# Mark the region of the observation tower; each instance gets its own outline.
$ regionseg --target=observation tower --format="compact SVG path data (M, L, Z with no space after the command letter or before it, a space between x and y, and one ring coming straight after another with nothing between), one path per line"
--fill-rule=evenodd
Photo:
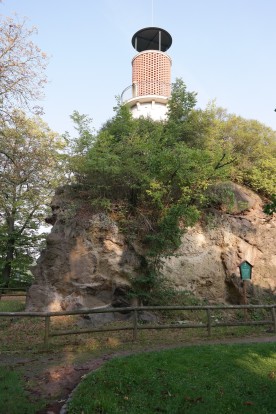
M157 121L166 119L168 100L171 94L171 58L165 53L170 47L172 43L172 37L166 30L155 27L149 27L140 30L133 35L132 40L132 45L138 53L132 60L132 84L126 88L121 95L121 102L129 107L134 118L145 117L149 117Z

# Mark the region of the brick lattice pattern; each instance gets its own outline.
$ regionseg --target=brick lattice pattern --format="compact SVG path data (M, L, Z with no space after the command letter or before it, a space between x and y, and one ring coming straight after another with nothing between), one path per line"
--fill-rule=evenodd
M171 91L171 60L169 56L162 52L150 50L152 51L148 51L142 52L135 56L132 62L132 82L136 87L134 92L135 96L153 95L166 96L170 97Z

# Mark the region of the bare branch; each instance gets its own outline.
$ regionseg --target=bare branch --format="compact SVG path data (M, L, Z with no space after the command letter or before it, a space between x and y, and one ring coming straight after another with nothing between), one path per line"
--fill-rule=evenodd
M30 110L33 102L41 98L43 89L46 82L46 77L44 72L47 64L46 54L41 51L32 41L31 38L36 31L34 27L29 30L26 26L26 21L16 21L10 18L5 19L0 17L0 116L3 118L11 114L13 108L18 107Z
M235 157L230 160L223 163L223 161L226 156L225 152L214 168L216 170L224 167L235 162L237 159L237 157Z

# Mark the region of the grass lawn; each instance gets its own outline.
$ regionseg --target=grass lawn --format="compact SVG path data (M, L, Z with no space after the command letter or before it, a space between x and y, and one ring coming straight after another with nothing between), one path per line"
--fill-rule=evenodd
M25 305L23 301L17 300L7 300L5 297L5 299L0 301L0 312L19 312L24 311L25 307Z
M24 383L22 377L20 373L7 368L1 367L0 376L0 413L11 414L35 414L44 404L43 400L38 402L33 400L24 389Z
M230 413L276 414L276 343L266 344L258 343L249 345L212 345L196 346L143 354L115 359L109 362L101 369L87 376L76 390L69 405L69 414L126 414L148 414L157 413L180 414L223 414Z

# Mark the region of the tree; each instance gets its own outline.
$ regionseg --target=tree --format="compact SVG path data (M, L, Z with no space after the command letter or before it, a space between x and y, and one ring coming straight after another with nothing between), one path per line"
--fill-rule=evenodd
M206 190L209 185L221 177L221 169L217 168L218 161L217 154L197 142L203 140L209 123L208 118L209 114L194 110L195 94L186 90L186 85L179 79L173 88L171 100L168 121L156 122L150 119L132 119L129 109L125 106L117 106L115 116L105 124L97 136L93 137L93 144L76 167L76 176L79 184L86 188L94 204L109 206L115 203L120 206L124 222L123 226L132 226L132 230L142 235L144 229L145 242L149 245L153 256L158 256L174 251L179 243L183 228L193 224L198 217L203 204ZM189 131L195 138L192 144L183 138L182 131ZM80 117L77 118L77 128L80 133L78 142L82 142L82 131L88 128L79 128Z
M117 106L115 116L104 125L97 135L87 136L86 117L71 118L76 122L79 137L76 143L88 142L92 145L73 163L76 181L74 187L74 196L79 188L80 193L94 209L112 214L130 242L133 238L142 242L147 253L140 270L140 277L135 282L136 288L141 291L154 289L160 285L159 270L163 257L167 254L173 254L180 244L181 236L187 227L194 224L207 207L220 205L225 202L231 202L233 193L229 194L230 190L218 191L215 198L212 192L219 183L224 190L225 181L230 180L249 185L254 189L268 196L275 189L276 177L276 147L275 132L256 121L248 120L229 114L223 109L210 105L204 110L195 108L196 93L188 92L183 80L177 80L172 89L167 120L159 123L148 118L133 119L127 106ZM80 127L83 122L84 128Z
M181 78L177 78L175 82L172 85L172 89L171 96L168 103L168 122L180 123L186 120L190 113L194 108L196 104L196 93L187 91L187 87Z
M259 193L268 197L276 192L276 132L263 124L255 120L250 120L228 113L220 108L210 108L213 119L209 132L208 143L209 148L221 156L218 166L225 166L227 163L230 167L230 176L231 180L248 186Z
M209 115L198 111L195 115L194 102L194 95L187 92L186 87L181 83L181 87L185 93L177 93L176 99L172 98L177 104L172 107L168 121L157 122L147 118L132 119L129 109L125 106L118 106L114 117L106 123L96 136L91 135L88 141L93 143L81 159L71 165L75 169L74 198L79 191L79 197L84 198L94 211L105 211L112 214L129 242L138 239L144 246L147 253L139 270L139 276L133 284L134 294L141 300L148 302L155 295L163 290L164 284L159 271L164 256L175 252L180 243L181 237L186 228L197 221L206 202L206 188L221 178L223 168L216 168L218 163L217 154L202 145ZM87 126L80 128L79 122L88 118L78 118L74 121L80 134L76 141L81 143L86 136ZM186 129L196 138L192 143L185 140L181 134ZM177 116L183 108L185 116Z
M68 132L64 133L63 137L67 144L66 153L64 160L67 165L67 174L73 181L76 177L76 171L80 170L83 160L86 155L88 151L93 145L95 140L94 133L94 129L91 127L92 119L86 115L81 115L78 111L74 111L70 117L74 124L74 127L78 134L78 138L72 138Z
M41 51L32 41L32 37L36 32L35 27L28 29L24 20L20 22L10 18L0 18L0 117L5 117L10 116L14 108L26 109L34 111L42 110L37 107L32 107L33 102L41 98L46 79L44 72L47 62L46 54Z
M10 120L2 123L0 133L0 229L1 239L0 258L1 282L8 286L10 279L19 271L25 273L28 264L33 260L33 254L39 240L36 233L45 215L46 206L55 187L59 184L62 174L62 166L59 151L63 146L63 140L56 134L38 117L28 119L22 112L14 111Z

